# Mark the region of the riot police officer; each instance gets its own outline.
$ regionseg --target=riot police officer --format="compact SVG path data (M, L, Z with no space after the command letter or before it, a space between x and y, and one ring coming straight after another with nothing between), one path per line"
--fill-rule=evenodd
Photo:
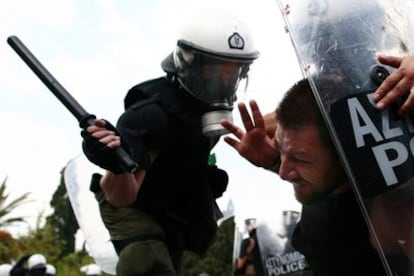
M125 111L120 117L115 128L104 120L97 120L84 133L83 151L90 161L108 170L104 176L94 175L91 187L100 203L100 211L119 257L116 275L181 275L183 250L189 250L201 255L205 253L214 240L217 226L215 198L220 197L227 185L227 173L215 166L208 166L208 158L211 150L226 131L220 124L221 119L231 120L233 107L239 83L247 78L250 65L258 56L247 26L231 13L214 10L197 14L185 24L173 52L164 59L161 65L167 75L140 83L129 90L124 101ZM133 173L126 172L116 161L113 150L121 146L140 167Z

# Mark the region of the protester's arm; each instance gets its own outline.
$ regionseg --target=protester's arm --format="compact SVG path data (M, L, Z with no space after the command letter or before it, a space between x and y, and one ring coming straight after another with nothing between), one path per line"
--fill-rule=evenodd
M400 57L380 55L379 54L378 59L380 63L398 68L387 77L376 91L374 95L374 100L377 102L376 107L381 110L389 106L394 102L405 96L408 96L398 111L399 115L404 115L414 108L414 103L414 80L414 57L410 56Z
M256 102L254 100L250 101L251 116L245 104L240 102L238 105L245 131L227 120L222 120L221 123L229 132L233 134L236 138L229 136L225 136L224 141L232 147L243 157L256 166L267 168L273 168L275 164L279 163L279 156L278 147L273 137L268 134L268 131L274 134L276 125L276 118L274 115L274 123L271 115L266 115L266 122Z

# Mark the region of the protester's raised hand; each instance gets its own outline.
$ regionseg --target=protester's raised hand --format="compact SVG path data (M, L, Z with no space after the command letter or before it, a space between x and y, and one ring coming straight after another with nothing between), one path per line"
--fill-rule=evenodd
M402 116L406 114L411 110L413 110L414 104L414 57L410 56L401 57L380 55L379 54L378 59L380 63L391 66L397 69L386 78L374 94L374 100L377 102L376 107L381 110L389 106L393 103L404 97L406 97L402 105L398 110L398 114Z
M249 104L251 111L251 115L244 103L239 103L238 107L244 127L244 130L227 120L222 120L221 123L229 132L233 134L236 138L229 136L224 136L224 141L232 147L243 157L256 166L268 168L272 167L279 156L277 145L270 135L269 136L266 128L264 118L255 100L251 100Z

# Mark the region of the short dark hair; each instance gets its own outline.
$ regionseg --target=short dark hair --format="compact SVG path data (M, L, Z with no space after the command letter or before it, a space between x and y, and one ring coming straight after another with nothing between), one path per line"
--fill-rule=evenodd
M322 144L330 148L336 153L329 131L326 124L312 90L309 81L305 78L295 83L285 94L275 111L278 123L285 128L290 129L295 129L307 126L313 126L318 127Z

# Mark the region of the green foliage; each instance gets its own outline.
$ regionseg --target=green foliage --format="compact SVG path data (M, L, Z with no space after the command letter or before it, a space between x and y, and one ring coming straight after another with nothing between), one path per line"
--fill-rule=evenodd
M71 253L75 251L75 240L74 236L79 228L78 224L68 197L63 175L64 169L62 169L60 183L53 195L50 204L54 211L51 215L47 217L46 224L52 227L59 240L63 241L63 246L61 252L61 257Z
M57 269L59 275L82 275L80 271L80 267L85 264L94 263L93 259L84 253L74 253L74 235L79 228L72 209L66 191L62 175L60 184L57 188L50 203L54 209L54 213L48 217L44 226L39 223L25 235L15 240L10 233L0 230L0 263L11 263L24 256L36 253L40 253L44 255L49 263L53 264ZM16 217L5 221L1 216L8 215L17 207L27 202L28 193L24 194L6 205L6 201L9 197L6 193L6 178L0 187L0 227L13 222L23 221L23 219ZM39 221L43 215L39 214Z
M95 262L86 252L74 253L74 235L78 229L78 225L69 201L65 187L62 172L62 177L50 203L54 210L53 214L47 217L45 225L41 226L38 224L35 229L30 230L27 234L15 240L8 232L0 230L0 263L10 263L20 258L29 254L40 253L46 256L48 262L52 264L56 267L58 275L73 276L81 276L80 267ZM208 251L205 256L201 257L191 253L187 252L184 254L185 276L198 276L201 272L206 272L210 275L232 275L233 263L232 259L234 239L234 222L232 218L222 223L218 229L217 238L215 242ZM6 197L5 188L6 179L0 187L0 210L6 210L7 212L0 213L0 219L2 214L9 213L14 209L9 206L3 209ZM27 193L12 202L12 206L19 206L19 203L26 203ZM102 273L102 275L110 275L108 274Z
M30 193L26 193L8 202L9 196L9 195L6 191L6 187L7 177L6 177L0 186L0 228L1 228L5 227L17 222L25 222L23 218L21 217L9 217L9 216L15 209L23 204L30 202L30 200L28 200Z
M20 238L19 241L22 245L22 250L21 255L30 254L40 253L44 255L48 261L53 264L56 263L59 258L62 246L64 242L55 234L54 228L47 224L42 228L35 229L30 231L27 235Z
M198 276L201 272L206 272L210 275L232 275L233 265L233 258L234 230L235 225L233 219L228 219L222 223L218 229L217 238L215 242L208 251L204 257L200 257L190 252L186 252L184 256L184 261L186 276Z
M21 251L20 249L21 247L19 242L13 238L11 234L5 231L0 230L0 263L9 263L13 260L17 259L19 256Z
M46 224L44 227L35 229L31 231L26 235L21 237L17 240L13 239L11 235L9 240L0 240L0 259L2 263L10 263L18 259L23 256L38 253L42 254L46 257L47 261L56 267L58 275L73 276L77 276L84 275L80 272L80 268L84 265L94 263L93 258L85 253L72 253L62 256L61 251L64 247L64 240L60 239L54 230L50 225ZM8 246L13 245L12 248Z
M9 238L4 238L0 240L0 261L10 263L17 260L22 256L38 253L40 253L44 255L50 263L55 263L58 259L61 249L62 245L62 241L58 239L51 227L46 225L45 227L41 228L37 228L30 230L27 234L23 236L18 239L15 239L10 236Z
M58 274L57 272L58 275L73 276L83 275L80 271L81 267L87 264L94 263L94 262L93 258L88 255L84 253L72 253L65 256L56 263L56 267Z
M0 263L9 263L13 260L18 258L22 249L22 244L18 241L14 239L10 233L4 230L1 230L1 228L17 223L25 222L24 218L20 217L12 216L14 210L22 205L32 201L28 199L30 193L26 193L14 199L9 199L9 195L7 192L7 176L3 181L0 186Z

